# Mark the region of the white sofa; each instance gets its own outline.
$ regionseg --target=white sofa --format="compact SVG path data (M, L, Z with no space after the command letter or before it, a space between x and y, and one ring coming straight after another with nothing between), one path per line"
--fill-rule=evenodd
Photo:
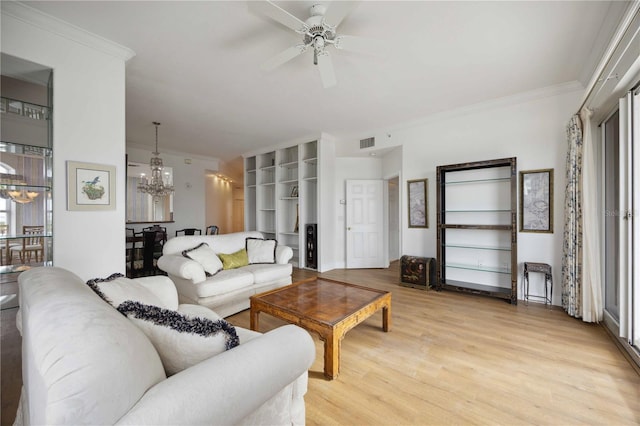
M164 245L163 254L158 261L158 268L166 272L176 285L181 303L197 304L208 307L225 317L246 309L250 306L249 298L255 294L286 285L291 284L292 266L289 262L294 255L290 247L277 244L274 264L252 264L235 269L223 270L208 278L201 264L182 255L182 251L191 249L204 242L216 253L230 254L243 249L247 238L264 238L262 233L254 231L215 235L206 235L182 236L169 239Z
M263 334L236 327L239 345L185 369L167 378L158 354L147 336L131 321L99 297L78 277L64 268L42 267L23 272L19 277L20 301L17 323L22 335L22 360L23 388L15 425L63 424L70 425L104 425L111 424L160 425L303 424L305 420L303 397L307 386L307 371L315 357L315 347L309 333L296 326L288 325ZM178 306L177 293L169 278L161 276L136 279L166 304Z

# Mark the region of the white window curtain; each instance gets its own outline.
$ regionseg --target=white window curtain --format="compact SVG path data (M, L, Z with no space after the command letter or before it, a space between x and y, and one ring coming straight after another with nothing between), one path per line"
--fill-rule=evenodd
M603 316L601 267L600 262L600 253L598 207L596 188L596 160L590 128L591 110L583 109L580 116L576 115L571 118L567 126L568 147L566 165L566 180L564 214L564 231L562 273L562 305L569 315L580 318L587 322L600 322Z
M583 262L582 317L585 322L600 322L603 318L603 286L601 270L601 253L599 232L600 226L600 217L598 213L600 209L597 178L596 174L598 165L594 147L591 129L591 117L592 113L588 108L583 108L580 114L583 126L583 222L584 226L583 245Z

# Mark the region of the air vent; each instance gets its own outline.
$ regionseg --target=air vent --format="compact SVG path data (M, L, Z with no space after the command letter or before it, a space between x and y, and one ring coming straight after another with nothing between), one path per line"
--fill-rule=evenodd
M360 149L370 148L375 146L375 138L373 137L369 137L371 138L368 138L360 140Z

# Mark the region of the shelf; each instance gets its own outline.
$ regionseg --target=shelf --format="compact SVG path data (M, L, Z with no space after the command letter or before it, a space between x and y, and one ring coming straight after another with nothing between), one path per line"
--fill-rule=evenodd
M298 232L280 232L280 234L284 235L293 236L297 236L295 237L299 236L299 233Z
M511 288L494 286L470 282L451 280L446 280L443 284L444 286L454 290L492 296L507 299L511 299Z
M0 183L0 189L5 190L12 190L19 189L17 190L23 189L30 190L40 190L49 191L51 190L51 186L47 185L36 185L20 184L16 184Z
M46 238L51 238L52 236L51 232L46 234L39 235L33 234L29 234L7 235L0 235L0 240L18 240L28 238L37 238L41 237Z
M445 185L472 184L475 183L484 183L505 182L510 182L512 178L508 177L504 177L506 178L500 178L482 179L472 180L456 181L444 182Z
M484 272L506 274L510 275L511 273L510 268L505 268L486 266L478 266L452 263L448 263L444 266L447 268L463 269L468 270Z
M436 170L437 251L438 267L437 287L446 289L506 299L517 305L517 222L516 218L517 208L517 159L513 157L438 166ZM450 275L455 278L461 278L470 282L447 279Z
M257 185L255 184L250 184L252 185L247 185L247 188L256 188Z
M313 177L307 177L303 178L303 180L308 181L317 181L317 177L315 176Z
M282 197L281 200L299 200L299 197Z
M445 210L445 213L488 213L501 212L505 212L510 213L512 209L484 209L472 210L468 210L464 209L466 210Z
M0 266L0 275L15 273L19 273L36 267L49 266L53 266L51 261L46 262L40 262L36 263L34 262L27 265L20 264Z
M273 208L260 208L259 210L262 211L273 212L277 209Z
M504 251L511 251L510 247L485 246L479 245L472 245L452 244L445 244L445 247L450 248L457 248L468 249L481 250Z
M266 171L273 170L275 169L275 165L270 165L272 166L265 166L260 168L261 171Z
M312 157L314 158L307 158L302 160L306 163L313 164L317 164L318 158L316 157Z
M292 169L294 168L298 168L298 162L296 161L291 161L293 162L288 162L279 164L280 167Z
M258 184L261 186L271 186L275 185L275 182L266 182L268 183L264 183Z
M291 179L287 180L283 180L278 183L285 184L296 183L299 181L296 179Z
M257 230L260 232L264 234L274 234L275 236L276 231L274 230Z
M247 170L247 173L256 173L256 170L254 169L250 169L252 170Z
M457 224L440 224L441 228L452 229L469 229L492 230L498 230L511 231L513 226L509 225L491 225Z

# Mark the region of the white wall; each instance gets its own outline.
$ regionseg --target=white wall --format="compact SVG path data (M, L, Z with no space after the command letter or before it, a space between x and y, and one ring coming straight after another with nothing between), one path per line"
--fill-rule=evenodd
M201 228L203 231L208 224L205 217L207 198L211 196L207 194L207 183L208 175L218 171L220 166L219 160L214 158L208 159L163 152L160 145L160 157L163 161L164 166L173 168L173 181L175 189L174 198L174 223L163 224L167 229L168 237L174 236L177 229L190 228ZM152 155L151 150L133 146L127 146L126 150L130 162L148 163ZM138 230L149 225L133 225L134 229ZM155 137L150 133L150 141ZM190 164L186 164L185 159L190 160ZM161 132L159 137L161 141Z
M73 41L80 31L69 30L58 21L51 23L46 16L15 2L2 2L2 19L1 24L2 52L49 67L54 70L53 79L53 257L54 265L70 269L84 279L103 276L116 272L125 273L124 247L125 197L125 172L124 167L125 145L125 60L134 54L130 50L103 40L94 40L90 35L82 33L83 42ZM115 210L106 211L67 211L66 160L112 165L117 167Z
M554 304L560 304L560 295L564 189L565 184L564 167L566 151L565 125L577 109L583 90L579 85L568 84L557 87L543 89L507 99L503 99L430 118L421 123L384 131L392 136L375 138L390 146L401 144L403 157L401 189L402 254L432 257L436 257L436 166L457 163L517 156L518 171L545 168L554 168L554 234L518 233L518 249L519 281L522 274L522 262L527 261L548 263L553 267L554 289ZM429 229L408 229L407 216L406 180L428 178L428 207ZM364 167L353 159L339 159L336 177L336 188L342 188L343 179L375 178L375 169ZM542 294L542 281L536 274L531 276L531 294ZM344 254L344 239L336 239L335 250ZM349 141L351 151L357 150L357 141ZM339 143L343 148L343 155L348 155L349 148L345 148L346 143ZM339 209L337 219L340 224L344 220Z

